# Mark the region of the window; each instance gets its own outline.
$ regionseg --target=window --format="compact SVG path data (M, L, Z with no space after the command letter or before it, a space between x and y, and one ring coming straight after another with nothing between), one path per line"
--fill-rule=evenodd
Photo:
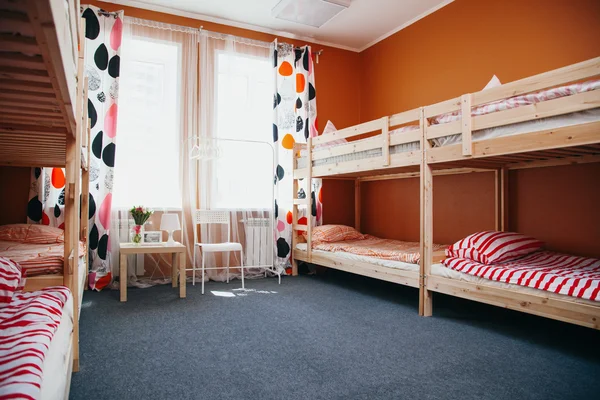
M113 203L115 207L129 207L140 204L155 208L181 208L180 169L180 127L181 51L177 44L135 38L130 39L122 62L119 95L119 114Z
M273 173L272 124L273 71L268 58L243 55L224 51L217 51L215 61L215 108L216 129L215 136L222 155L214 163L211 196L212 208L243 209L263 209L272 207ZM249 143L248 141L266 142L264 143Z

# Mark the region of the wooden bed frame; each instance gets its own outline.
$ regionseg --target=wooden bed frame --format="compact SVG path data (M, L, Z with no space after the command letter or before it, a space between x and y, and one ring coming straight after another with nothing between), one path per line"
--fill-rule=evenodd
M496 230L507 229L508 211L507 198L508 170L596 162L600 162L600 122L584 123L561 128L527 132L515 135L482 140L473 140L472 131L546 118L600 107L600 90L592 91L471 118L471 108L483 104L595 77L600 76L600 57L590 60L475 93L342 129L331 134L308 139L306 144L294 144L292 272L297 275L297 260L420 288L419 314L427 316L432 315L432 292L435 291L600 329L600 307L575 300L550 297L542 292L538 295L531 295L518 291L431 276L431 265L442 260L444 255L433 252L433 209L432 188L434 175L486 172L495 172L497 198L494 206L497 217ZM421 195L421 266L418 274L351 260L331 254L313 254L311 249L312 225L310 217L306 225L298 225L299 207L311 208L310 183L312 178L346 179L355 181L355 227L360 230L360 189L362 181L410 178L420 177ZM313 166L313 161L334 156L345 155L376 148L382 148L382 156L328 164L323 166ZM429 121L433 117L455 111L470 116L451 123L431 125ZM431 140L454 134L461 134L462 143L434 148ZM390 146L420 141L419 150L390 155ZM421 129L390 136L390 128L416 122ZM324 149L315 149L316 145L327 143L341 138L350 139L349 143ZM297 250L296 245L300 242L298 231L307 231L307 251ZM308 196L304 199L296 198L302 179ZM298 168L301 150L306 153L306 167ZM367 140L353 141L366 136Z
M307 225L298 224L299 207L304 207L310 210L312 206L311 185L312 178L353 180L355 184L355 228L360 231L360 211L361 181L401 179L419 176L422 165L423 125L421 109L415 109L343 129L328 135L308 139L307 143L294 144L293 199L292 275L298 275L298 261L306 262L412 287L419 288L423 286L422 265L415 271L402 270L386 267L363 261L351 260L341 257L335 253L313 253L312 248L312 219L307 217ZM312 161L340 155L347 155L377 148L381 148L381 156L334 163L321 166L313 166ZM419 150L390 154L390 146L418 142ZM393 127L419 124L419 129L395 135L389 135ZM315 146L343 138L349 140L348 144L339 145L331 148L315 149ZM307 251L297 249L296 245L301 242L298 231L307 231ZM301 151L306 151L306 166L302 168L297 167ZM303 199L297 198L298 189L303 182L307 197Z
M472 141L472 131L528 121L600 107L600 90L591 91L481 116L471 117L471 107L515 96L600 76L600 57L590 60L506 84L496 88L466 95L424 108L424 116L428 118L461 109L462 119L455 122L425 127L424 161L422 179L422 215L424 222L423 240L424 244L425 285L422 291L423 315L432 316L431 292L438 292L563 321L600 330L600 304L589 304L567 296L556 298L541 290L536 294L525 293L521 291L439 277L431 274L431 265L437 262L432 255L433 231L433 175L438 169L457 168L483 168L496 170L496 194L495 209L497 230L508 230L508 170L565 165L600 161L600 122L583 123L560 128L528 132L515 135ZM462 143L434 148L429 140L452 134L462 134Z
M69 0L67 11L63 0L30 0L26 1L0 0L0 22L4 32L0 37L0 165L26 167L64 167L66 172L65 197L65 218L64 267L62 275L46 275L28 278L25 290L37 290L47 286L62 285L69 287L73 295L74 309L72 355L74 372L79 370L79 318L81 301L87 273L79 274L79 257L83 256L86 271L88 257L79 254L78 240L87 242L88 230L90 138L90 127L87 115L87 81L84 77L84 20L80 18L79 0Z

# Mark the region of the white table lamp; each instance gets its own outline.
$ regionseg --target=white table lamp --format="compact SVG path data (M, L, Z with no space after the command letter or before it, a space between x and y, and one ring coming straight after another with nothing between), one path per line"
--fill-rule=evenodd
M167 244L172 245L175 243L173 237L173 232L176 230L180 230L181 228L178 216L177 214L168 214L166 213L162 215L160 229L169 233Z

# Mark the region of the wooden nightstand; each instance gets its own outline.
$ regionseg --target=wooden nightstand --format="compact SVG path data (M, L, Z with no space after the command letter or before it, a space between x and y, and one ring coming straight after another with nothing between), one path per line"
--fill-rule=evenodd
M120 302L127 302L127 256L135 254L151 254L172 253L172 287L177 287L177 273L179 270L180 288L180 298L186 298L186 284L185 255L186 247L177 241L173 244L161 243L144 244L120 243Z

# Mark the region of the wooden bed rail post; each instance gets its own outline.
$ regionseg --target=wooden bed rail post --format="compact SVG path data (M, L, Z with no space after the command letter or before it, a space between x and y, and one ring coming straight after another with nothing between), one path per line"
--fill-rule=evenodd
M355 179L355 190L354 194L355 198L355 212L354 216L355 222L355 229L359 231L361 230L361 183L360 179Z
M508 231L508 168L500 168L495 170L495 231Z
M383 143L382 144L382 156L383 166L390 166L390 147L389 124L389 118L390 117L386 116L381 119L382 126L381 127Z
M466 94L461 96L461 109L462 131L462 152L463 156L472 156L473 152L472 145L472 126L471 105L472 99L470 94Z
M421 234L420 241L420 256L419 315L424 316L432 316L432 293L427 286L427 282L433 258L433 205L432 186L433 176L431 167L427 162L427 150L431 148L431 145L427 139L427 126L428 122L424 115L424 108L420 108L421 147L420 186L420 230Z

